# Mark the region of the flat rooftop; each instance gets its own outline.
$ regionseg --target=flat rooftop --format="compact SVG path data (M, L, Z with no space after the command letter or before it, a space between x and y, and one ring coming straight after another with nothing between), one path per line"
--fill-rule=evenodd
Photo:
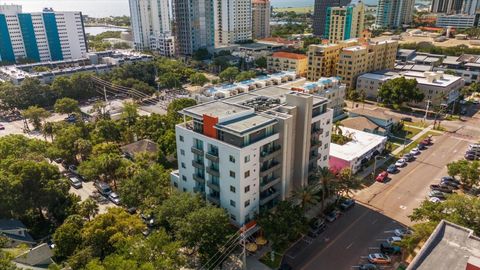
M373 80L384 81L400 77L402 76L408 79L416 79L418 84L423 85L429 85L443 87L447 87L452 84L463 78L453 75L446 74L442 74L441 78L430 81L426 77L427 75L423 72L411 70L401 72L382 72L366 73L359 76L359 78L364 78ZM432 77L436 72L431 72Z
M460 270L465 270L468 260L477 260L480 256L480 238L474 235L472 230L450 222L442 220L437 226L432 234L408 267L407 270L428 270L437 269Z
M220 129L224 129L240 134L244 134L262 127L270 125L277 121L273 118L267 117L259 114L250 114L248 116L221 123L216 126Z
M235 104L232 104L221 101L212 101L214 102L209 102L186 108L182 112L187 115L196 118L201 118L205 115L216 117L220 119L235 116L235 115L240 116L243 114L248 114L249 112L253 113L253 109L249 108Z
M343 132L344 135L348 134L352 135L353 140L343 145L340 145L332 143L330 145L330 156L338 158L347 161L351 161L363 156L377 146L385 142L388 138L381 136L361 131L345 127L339 127Z

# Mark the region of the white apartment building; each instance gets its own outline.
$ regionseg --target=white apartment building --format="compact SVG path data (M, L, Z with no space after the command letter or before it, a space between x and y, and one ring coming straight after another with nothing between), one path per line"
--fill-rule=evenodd
M0 35L2 39L0 46L0 61L5 62L14 63L21 59L25 59L36 62L55 61L83 58L87 52L87 46L85 37L83 20L81 12L57 12L50 9L44 9L43 12L27 13L22 13L22 6L18 5L0 5Z
M455 14L451 15L443 14L439 14L437 17L436 26L439 27L445 27L464 28L470 28L475 26L476 17L475 15L461 14Z
M252 40L252 5L251 0L214 0L215 35L215 46L232 44L244 41Z
M173 37L171 32L170 7L169 0L129 0L131 18L131 22L134 39L134 45L137 50L156 50L160 55L167 56L173 56L174 52L174 48Z
M327 108L328 99L273 86L187 108L180 112L186 117L184 123L176 125L176 136L178 165L179 169L171 174L172 185L180 191L198 193L208 201L227 210L233 223L240 226L250 221L260 212L274 207L279 201L288 198L295 189L306 186L314 180L310 177L319 166L324 167L328 166L332 121L332 110Z
M389 80L396 78L403 77L407 79L415 79L417 82L417 88L425 95L424 102L410 105L424 107L427 100L429 100L432 105L449 104L457 100L460 94L460 90L465 84L464 78L446 74L442 71L431 72L433 71L421 72L407 71L405 72L389 72L367 73L359 76L357 80L357 86L356 90L360 92L364 92L367 98L377 99L378 91L383 84Z

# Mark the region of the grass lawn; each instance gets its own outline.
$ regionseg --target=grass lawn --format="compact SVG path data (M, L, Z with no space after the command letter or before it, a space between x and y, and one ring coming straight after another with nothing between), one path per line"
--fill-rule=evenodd
M402 145L404 144L404 142L403 138L407 138L406 142L407 144L410 140L412 138L420 132L422 131L422 128L418 128L411 126L404 126L402 130L393 134L395 137L388 138L390 142Z
M405 153L406 153L410 152L413 148L417 147L419 143L430 135L434 136L438 136L442 134L441 132L435 131L428 131L428 132L419 137L416 141L413 142L405 148L406 149L395 156L400 157Z
M310 13L313 12L314 9L313 6L308 6L310 7L292 7L278 8L274 8L274 12L292 12L292 11L298 14Z
M422 128L424 128L428 126L425 122L421 121L419 122L405 122L405 126L414 126Z

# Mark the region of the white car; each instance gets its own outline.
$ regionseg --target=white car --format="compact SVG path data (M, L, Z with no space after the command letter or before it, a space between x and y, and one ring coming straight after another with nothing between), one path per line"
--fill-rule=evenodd
M399 167L403 167L406 166L407 163L406 162L404 159L400 159L396 161L395 166Z
M388 242L391 246L392 245L401 241L402 239L401 237L395 236L391 236L393 237L389 237L387 240L387 244Z
M408 229L404 229L403 228L399 229L395 229L394 231L394 234L395 236L403 238L404 236L409 235L413 232L412 231Z
M413 148L410 152L410 154L414 155L418 155L422 152L417 148Z
M119 195L117 193L113 192L108 195L109 198L114 204L119 205L121 201Z
M436 197L432 197L428 200L433 203L440 203L442 200L440 198Z

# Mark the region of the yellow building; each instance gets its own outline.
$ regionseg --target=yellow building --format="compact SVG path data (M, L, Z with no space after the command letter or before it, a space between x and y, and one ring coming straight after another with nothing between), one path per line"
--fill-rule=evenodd
M331 43L335 43L340 41L347 40L353 38L357 38L361 37L364 29L364 23L365 13L364 4L360 2L361 3L355 4L351 4L346 6L336 7L328 7L326 13L325 36L329 41Z
M338 62L340 53L343 48L356 45L358 41L354 39L341 42L334 44L310 45L308 51L308 66L307 79L310 81L316 81L323 77L331 77L336 75L336 66Z
M308 58L306 55L293 53L283 52L277 52L267 58L267 69L273 71L294 71L297 75L301 76L305 76L307 71L308 62Z
M341 78L341 82L346 84L347 89L354 89L357 77L363 73L381 70L394 69L396 54L398 47L398 42L392 40L377 42L366 42L362 43L354 39L337 44L321 45L310 45L308 55L309 58L307 80L315 81L322 77L326 77L337 76Z

